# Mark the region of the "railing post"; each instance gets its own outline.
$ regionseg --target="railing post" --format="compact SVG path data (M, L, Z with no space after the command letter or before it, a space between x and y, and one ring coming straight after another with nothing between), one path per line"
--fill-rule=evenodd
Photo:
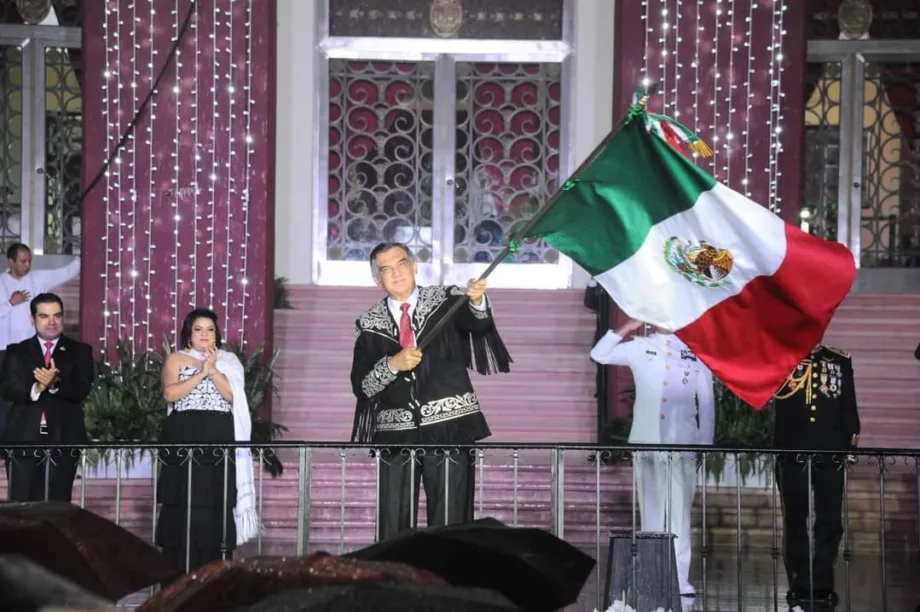
M297 555L304 556L309 545L310 535L311 503L312 450L309 446L302 446L299 450L298 502L297 531Z
M565 451L554 447L551 451L551 489L550 493L551 497L551 532L560 539L564 539L564 510L565 506L564 497L564 455Z

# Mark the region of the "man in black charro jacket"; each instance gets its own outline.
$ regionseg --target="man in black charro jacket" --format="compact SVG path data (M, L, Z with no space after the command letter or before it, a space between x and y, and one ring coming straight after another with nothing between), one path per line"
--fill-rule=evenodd
M843 531L842 508L844 493L844 473L847 463L846 451L856 447L860 430L851 357L845 351L819 344L800 363L775 394L775 422L774 445L778 450L834 451L838 453L792 454L778 457L776 474L784 511L784 558L790 586L787 598L791 603L813 599L836 603L837 597L834 588L834 567ZM809 478L813 492L815 521L813 531L813 545L809 543L808 527L809 505Z
M378 504L379 540L385 540L415 525L420 479L425 485L429 526L468 522L473 519L474 457L469 446L491 434L466 370L474 368L482 374L508 372L511 360L495 327L485 290L485 281L471 282L465 291L453 286L416 287L417 264L411 251L401 243L382 243L371 252L370 262L375 281L389 295L361 314L357 321L351 381L357 402L352 441L372 444L380 453ZM458 299L468 295L469 300L431 341L423 355L416 347ZM413 470L409 453L414 444L436 444L444 447L444 451L417 453Z

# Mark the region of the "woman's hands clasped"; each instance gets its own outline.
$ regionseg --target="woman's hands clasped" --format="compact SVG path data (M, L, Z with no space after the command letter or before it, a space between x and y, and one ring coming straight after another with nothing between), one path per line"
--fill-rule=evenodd
M218 353L218 349L216 347L210 347L206 353L202 365L202 372L207 378L211 378L217 372L216 365L216 361Z

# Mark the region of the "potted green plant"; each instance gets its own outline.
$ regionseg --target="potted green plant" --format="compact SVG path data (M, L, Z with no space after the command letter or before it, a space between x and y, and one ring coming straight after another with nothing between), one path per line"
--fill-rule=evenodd
M756 410L724 386L720 381L716 381L714 390L716 410L714 446L737 449L735 453L707 453L705 458L706 478L707 485L719 485L764 488L770 486L773 471L771 457L745 451L745 449L770 447L773 441L774 407L772 400L760 410Z
M281 310L294 309L289 298L289 290L287 286L288 279L284 277L274 277L274 289L273 308L276 310Z
M154 352L145 352L137 357L126 340L117 342L114 361L108 363L102 354L95 364L95 381L84 404L84 411L87 434L91 442L117 444L136 443L137 447L117 451L92 449L87 452L87 465L83 472L83 478L114 478L118 470L123 478L151 478L153 463L152 452L141 449L141 445L157 440L166 409L166 404L159 390L162 358Z
M716 414L715 423L714 446L739 450L733 453L709 452L705 454L705 476L707 485L718 486L723 485L757 488L769 486L772 478L772 460L768 457L745 451L745 449L770 447L773 439L773 405L772 401L759 411L744 402L724 386L719 380L714 383L715 408ZM626 446L632 419L631 410L628 416L611 419L600 433L599 443L603 445ZM634 404L635 392L634 387L627 387L620 393L629 405Z

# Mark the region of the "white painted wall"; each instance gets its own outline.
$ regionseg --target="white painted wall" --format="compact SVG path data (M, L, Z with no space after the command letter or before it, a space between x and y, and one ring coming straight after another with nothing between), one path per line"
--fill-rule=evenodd
M314 0L277 0L277 67L276 90L275 231L275 275L288 278L290 284L309 284L311 279L312 259L311 247L313 231L312 223L313 147L315 128L313 122L314 72L316 37Z
M311 239L313 234L312 220L313 146L315 129L313 115L316 32L314 3L302 0L278 0L276 145L275 264L276 275L288 278L291 284L310 284L312 263ZM612 127L614 0L575 0L575 6L575 156L576 165L586 158ZM582 270L576 268L571 287L580 288L586 285L589 276Z

